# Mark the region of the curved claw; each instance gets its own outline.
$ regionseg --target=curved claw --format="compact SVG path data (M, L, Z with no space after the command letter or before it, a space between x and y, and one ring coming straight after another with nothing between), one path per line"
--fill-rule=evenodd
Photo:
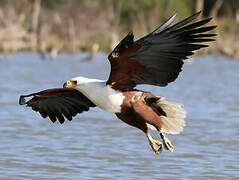
M163 142L164 148L171 152L175 151L174 150L174 147L172 143L167 137L163 136L162 141L163 139Z
M148 130L146 133L146 134L149 141L149 143L152 149L155 153L156 154L160 154L161 153L163 148L161 147L163 146L162 142L159 141L155 139L153 139Z
M163 147L161 142L156 140L155 139L155 144L153 144L152 149L154 150L155 154L160 154L162 151Z

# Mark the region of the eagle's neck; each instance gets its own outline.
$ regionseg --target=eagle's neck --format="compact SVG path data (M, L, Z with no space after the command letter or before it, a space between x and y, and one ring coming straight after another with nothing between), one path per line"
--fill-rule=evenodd
M117 113L121 112L121 106L125 97L124 97L120 91L117 91L113 89L108 85L106 85L106 81L94 79L90 79L88 80L90 81L79 84L76 88L78 90L82 93L96 105L102 109L109 112Z

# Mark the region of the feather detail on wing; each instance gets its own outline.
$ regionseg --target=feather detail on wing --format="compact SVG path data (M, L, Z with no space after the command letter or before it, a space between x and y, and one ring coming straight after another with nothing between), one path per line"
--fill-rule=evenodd
M201 13L199 12L174 25L170 26L173 22L176 16L176 15L173 16L150 34L134 42L134 37L133 33L129 33L116 47L108 56L111 66L111 72L107 84L112 86L112 88L120 90L128 90L132 89L139 84L148 84L152 85L165 86L169 83L174 81L178 76L182 69L184 59L187 59L187 56L193 55L193 51L197 50L201 48L207 47L209 46L201 43L213 41L213 37L217 34L203 34L206 32L210 31L217 26L202 26L209 22L212 18L209 18L187 25L191 22Z
M88 111L90 107L95 107L95 104L93 103L86 97L80 92L74 89L70 88L58 88L54 89L50 89L35 93L27 95L24 95L20 96L19 102L20 106L25 104L30 107L35 111L39 112L43 118L49 117L50 119L53 123L58 120L60 123L64 123L65 119L66 118L71 121L73 117L77 115L77 113L81 113L84 111ZM26 97L32 97L30 100L26 102Z

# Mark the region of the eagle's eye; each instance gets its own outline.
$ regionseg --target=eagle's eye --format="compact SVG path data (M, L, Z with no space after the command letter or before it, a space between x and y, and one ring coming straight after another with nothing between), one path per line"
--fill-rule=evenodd
M77 85L77 80L74 80L72 81L74 85Z

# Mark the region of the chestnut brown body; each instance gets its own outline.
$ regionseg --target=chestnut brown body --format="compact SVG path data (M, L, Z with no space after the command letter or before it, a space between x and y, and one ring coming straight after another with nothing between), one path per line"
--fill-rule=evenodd
M147 129L147 127L146 123L153 125L156 129L160 131L162 122L161 118L159 113L154 111L150 105L145 100L146 97L152 97L156 99L160 99L159 98L150 93L138 91L128 91L126 92L122 92L125 97L125 98L121 107L121 113L116 113L117 117L123 121L124 122L130 125L140 129L144 132L146 133Z

